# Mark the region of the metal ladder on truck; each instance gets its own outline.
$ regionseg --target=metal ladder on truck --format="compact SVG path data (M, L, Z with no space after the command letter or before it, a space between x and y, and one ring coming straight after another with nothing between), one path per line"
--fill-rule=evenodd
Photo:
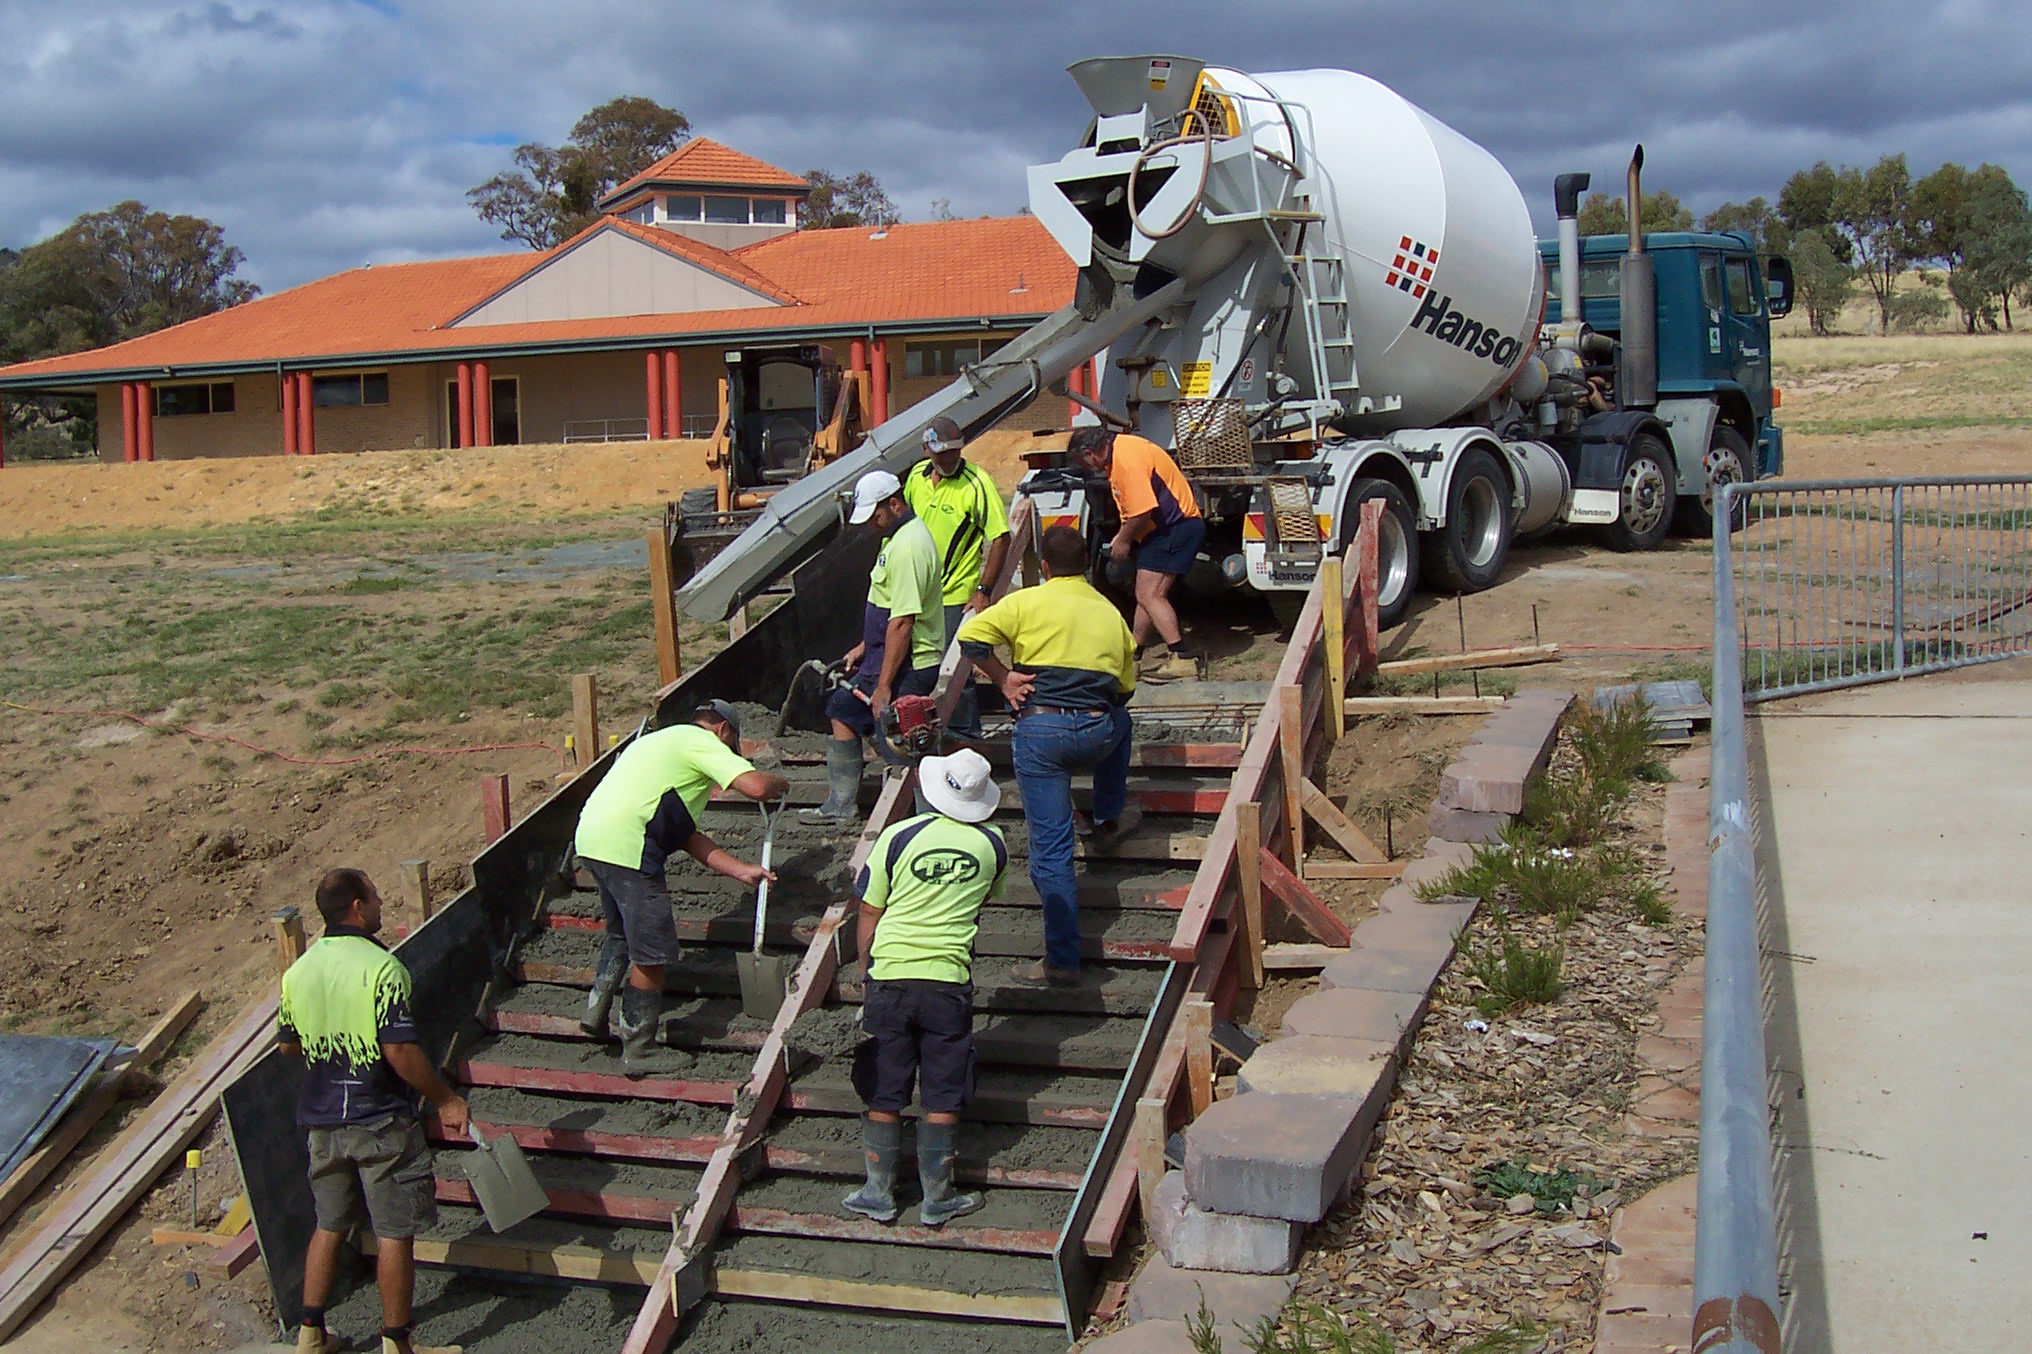
M1351 306L1347 295L1345 261L1338 246L1323 229L1312 233L1311 226L1324 224L1322 216L1311 208L1309 194L1297 197L1297 211L1268 214L1272 240L1277 246L1302 317L1315 395L1309 411L1315 437L1320 425L1355 407L1360 386L1355 364ZM1289 245L1278 237L1277 224L1288 222L1296 237ZM1316 235L1318 244L1307 243L1309 234Z

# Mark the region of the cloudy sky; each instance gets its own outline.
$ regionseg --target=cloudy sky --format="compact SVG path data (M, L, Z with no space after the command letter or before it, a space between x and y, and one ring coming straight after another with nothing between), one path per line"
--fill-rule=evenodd
M2032 4L1910 0L1513 3L1137 3L856 3L534 0L105 0L94 3L0 3L0 244L21 246L124 197L217 220L247 253L246 275L271 291L358 264L510 249L469 210L463 191L505 166L516 143L561 140L578 114L615 94L644 94L685 111L697 130L791 169L874 170L909 219L923 219L941 196L962 214L1007 213L1022 205L1024 165L1056 158L1082 130L1086 111L1062 67L1094 54L1171 51L1256 71L1339 65L1375 76L1490 148L1512 169L1544 225L1554 172L1584 168L1612 187L1634 139L1646 142L1651 185L1671 188L1697 208L1775 191L1789 172L1820 158L1857 164L1902 149L1921 173L1945 159L1998 162L2032 184Z

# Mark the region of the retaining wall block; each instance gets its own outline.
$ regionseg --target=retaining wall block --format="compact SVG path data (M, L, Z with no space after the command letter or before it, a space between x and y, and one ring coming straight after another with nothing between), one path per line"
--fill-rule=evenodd
M1242 1274L1288 1274L1293 1268L1305 1229L1300 1222L1250 1215L1219 1213L1200 1208L1188 1197L1185 1173L1169 1171L1157 1188L1150 1231L1166 1262L1177 1269Z
M1317 1222L1328 1211L1359 1164L1368 1136L1360 1105L1337 1097L1249 1092L1214 1104L1186 1130L1185 1188L1192 1203L1209 1212L1301 1223Z
M1400 948L1357 948L1328 961L1318 980L1322 991L1346 989L1414 994L1422 1000L1451 956L1453 947L1450 936Z
M1500 839L1502 831L1512 820L1512 815L1507 813L1478 811L1447 807L1435 804L1429 813L1428 828L1433 837L1457 844L1468 845L1493 843Z
M1094 1342L1086 1347L1086 1354L1194 1354L1195 1349L1184 1321L1151 1320L1134 1324Z
M1435 945L1451 946L1455 935L1473 916L1476 902L1445 904L1422 904L1399 911L1382 911L1362 922L1352 933L1354 949L1422 949Z
M1425 993L1344 989L1316 991L1294 1003L1287 1012L1281 1030L1286 1037L1310 1035L1386 1043L1396 1048L1400 1060L1408 1054L1409 1044L1426 1007Z
M1259 1091L1272 1093L1325 1095L1364 1102L1379 1094L1387 1099L1395 1070L1395 1044L1388 1042L1309 1035L1282 1038L1263 1045L1242 1065L1237 1078L1237 1092Z
M1266 1274L1238 1274L1174 1267L1160 1254L1153 1255L1129 1288L1126 1311L1130 1322L1161 1320L1180 1322L1197 1316L1202 1299L1212 1314L1216 1329L1232 1348L1240 1342L1232 1328L1251 1329L1265 1316L1276 1317L1295 1289L1296 1273Z

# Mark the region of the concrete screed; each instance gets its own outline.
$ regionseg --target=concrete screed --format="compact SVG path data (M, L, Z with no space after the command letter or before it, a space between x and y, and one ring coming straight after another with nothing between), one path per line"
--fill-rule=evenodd
M2032 1047L2022 1035L2032 1024L2032 904L2024 885L2032 858L2032 687L2025 663L2007 681L1999 667L1765 706L1751 725L1753 773L1761 734L1765 786L1760 871L1770 898L1765 970L1777 998L1767 1052L1780 1077L1776 1146L1786 1349L1851 1354L1949 1348L1974 1354L2032 1347L2032 1182Z

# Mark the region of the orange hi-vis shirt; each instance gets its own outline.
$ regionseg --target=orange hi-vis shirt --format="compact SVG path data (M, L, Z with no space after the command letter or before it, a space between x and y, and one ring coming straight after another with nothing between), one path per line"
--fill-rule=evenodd
M1114 439L1109 477L1117 508L1123 520L1149 512L1155 529L1161 531L1182 520L1201 517L1193 491L1171 456L1151 441L1135 435L1120 434Z

